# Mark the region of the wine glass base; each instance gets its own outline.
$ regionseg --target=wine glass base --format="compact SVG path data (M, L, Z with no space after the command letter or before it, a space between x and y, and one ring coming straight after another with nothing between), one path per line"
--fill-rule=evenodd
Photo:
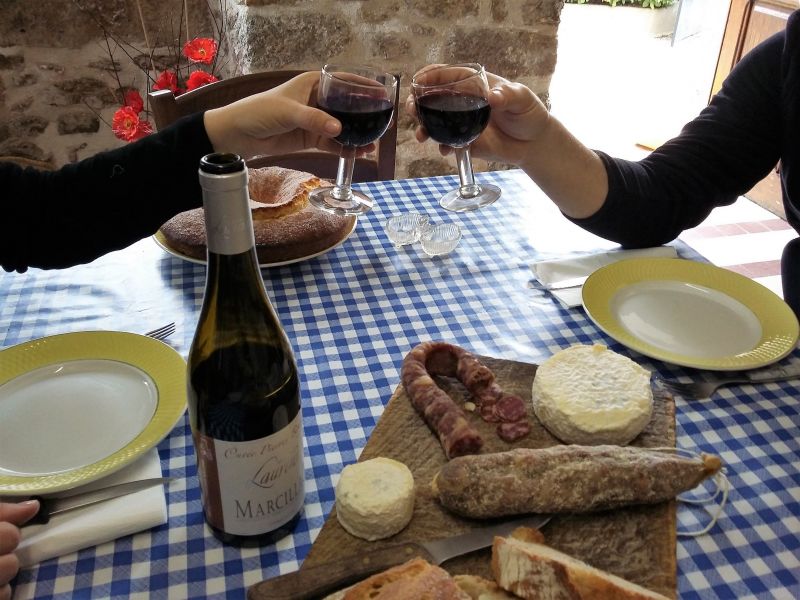
M327 212L339 215L357 215L364 214L373 208L373 200L364 194L355 190L351 190L351 193L347 199L338 199L331 194L335 188L334 186L319 187L309 195L309 201L316 207Z
M501 189L497 186L489 184L479 184L480 191L477 195L470 197L462 197L458 188L444 195L439 202L440 206L445 209L454 212L465 212L475 210L489 205L498 200L501 196Z

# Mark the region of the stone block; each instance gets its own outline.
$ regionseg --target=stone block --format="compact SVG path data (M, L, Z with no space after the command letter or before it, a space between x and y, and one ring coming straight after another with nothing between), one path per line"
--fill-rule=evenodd
M407 57L411 48L410 42L405 38L400 35L393 33L377 33L372 38L372 55L377 58L381 58L387 60L401 59Z
M480 4L478 0L439 0L435 1L427 0L406 0L407 7L419 14L439 20L443 21L457 19L463 17L473 17L478 16L479 12Z
M48 119L35 115L21 115L13 117L9 120L8 125L10 136L21 138L29 138L34 137L44 132L49 123Z
M560 18L561 12L565 3L564 0L526 0L521 7L522 20L525 25L549 24L556 25L560 22Z
M248 17L249 23L239 33L243 38L237 39L238 46L243 52L242 58L249 66L249 71L268 70L284 68L288 65L320 66L344 51L354 38L352 27L343 17L330 14L301 13L263 16L251 12Z
M95 133L99 130L100 122L98 116L89 111L72 111L59 115L57 123L57 128L59 135L64 135L80 133Z
M4 54L0 54L0 70L6 70L17 69L23 66L25 61L23 54L12 54L8 55Z
M501 29L486 27L465 28L459 27L452 30L443 46L440 58L441 62L470 62L478 60L490 71L510 79L516 79L522 76L535 76L542 73L553 74L556 62L556 54L555 29L551 36L527 29L507 27Z
M36 144L28 140L11 137L0 144L0 155L17 157L40 161L49 161L52 157L51 153L46 152Z
M60 92L62 102L58 102L58 106L65 106L71 104L81 104L86 103L95 108L115 105L118 101L114 93L106 82L90 77L82 77L53 83L54 87Z

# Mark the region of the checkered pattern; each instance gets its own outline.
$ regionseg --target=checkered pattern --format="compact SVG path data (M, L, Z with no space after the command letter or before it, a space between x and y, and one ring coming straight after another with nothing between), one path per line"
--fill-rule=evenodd
M45 562L18 575L15 598L242 598L248 585L298 568L334 503L334 486L344 465L355 461L399 381L400 360L420 340L445 339L487 355L536 363L573 343L604 343L662 375L687 376L689 371L640 356L603 335L580 308L566 309L531 282L530 262L537 259L614 246L582 231L564 219L521 171L509 171L477 175L502 187L504 196L494 205L472 213L454 214L439 209L436 198L457 184L453 176L360 185L377 202L374 210L360 219L356 231L341 247L313 260L263 271L267 288L295 350L302 381L307 496L303 517L293 534L271 547L241 550L219 544L204 525L192 445L186 419L158 446L164 472L178 479L168 487L169 523L156 529ZM723 516L708 536L678 540L679 590L680 598L800 598L800 387L787 383L721 390L711 401L678 402L678 446L722 455L733 490ZM0 275L0 346L7 346L45 335L88 329L145 331L175 319L179 328L169 341L186 357L202 300L205 268L167 255L149 239L87 265L61 271ZM384 234L383 224L390 215L410 211L425 213L437 222L456 221L465 232L457 251L446 257L428 258L418 245L395 248ZM678 527L691 529L708 518L682 506ZM677 242L681 255L697 258L689 248Z

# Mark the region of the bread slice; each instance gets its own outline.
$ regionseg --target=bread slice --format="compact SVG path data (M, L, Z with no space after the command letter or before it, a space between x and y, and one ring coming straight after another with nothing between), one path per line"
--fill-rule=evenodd
M453 578L460 589L467 593L472 600L516 600L518 597L504 590L494 582L479 576L471 575L455 575Z
M443 569L420 558L414 558L402 564L376 574L346 589L343 594L332 597L340 600L470 600L470 596L459 588L452 577Z
M492 573L500 587L526 600L670 600L664 596L614 575L595 568L581 561L545 545L511 537L507 538L496 537L492 549Z

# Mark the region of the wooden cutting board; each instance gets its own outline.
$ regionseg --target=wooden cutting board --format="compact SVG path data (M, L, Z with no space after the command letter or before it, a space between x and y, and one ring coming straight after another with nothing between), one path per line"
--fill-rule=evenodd
M404 462L414 474L416 490L414 515L408 526L398 534L385 540L370 542L352 536L341 527L333 509L300 569L318 565L346 555L360 556L385 545L407 541L422 541L456 535L474 528L477 522L447 513L432 496L429 485L434 475L446 460L438 439L414 410L401 384L393 394L359 459L361 461L381 456ZM547 543L596 567L613 573L670 597L676 596L676 509L675 501L656 505L635 507L594 514L556 517L542 529ZM473 424L481 433L485 441L484 452L498 452L517 447L543 448L561 443L543 428L534 415L531 406L531 387L537 365L482 357L482 362L492 369L498 382L506 392L519 395L527 401L532 430L529 436L512 444L503 441L495 434L495 426L485 422L477 415L467 413ZM656 396L653 418L647 428L631 445L645 447L675 447L675 407L672 396L654 389ZM475 574L490 578L490 548L446 561L442 566L452 574ZM468 394L458 380L438 377L437 381L461 406Z

